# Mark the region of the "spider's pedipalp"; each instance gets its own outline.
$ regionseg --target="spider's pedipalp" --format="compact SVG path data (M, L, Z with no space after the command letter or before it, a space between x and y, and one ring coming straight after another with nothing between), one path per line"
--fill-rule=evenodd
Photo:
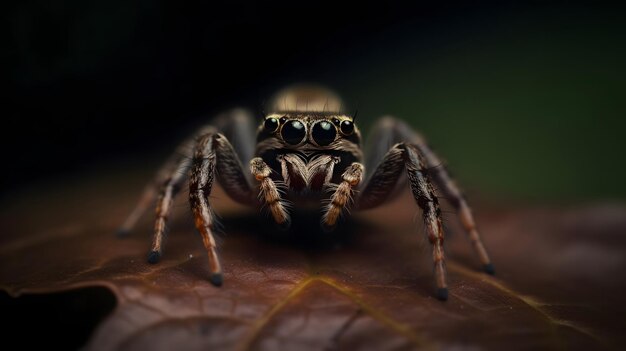
M277 186L270 177L272 170L260 157L255 157L250 162L250 171L254 177L260 184L260 190L259 194L264 202L269 206L270 212L275 221L280 227L285 229L289 227L290 223L290 218L283 200Z
M353 190L361 181L364 170L364 166L358 162L354 162L346 169L342 175L342 182L337 187L330 199L330 201L325 210L322 219L322 228L327 231L333 230L343 210L352 202L353 196Z

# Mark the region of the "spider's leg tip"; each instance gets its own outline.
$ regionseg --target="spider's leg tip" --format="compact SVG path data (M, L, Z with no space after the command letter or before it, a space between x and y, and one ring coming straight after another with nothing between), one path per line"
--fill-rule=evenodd
M119 238L125 238L129 236L131 231L125 228L119 228L116 232L116 236Z
M446 301L448 298L448 289L446 288L438 288L436 292L436 295L438 299L442 301Z
M159 262L161 257L161 253L157 251L151 251L148 256L148 260L147 258L148 263L153 264L155 264Z
M491 275L495 275L495 269L493 264L492 263L488 263L483 266L483 270L487 273Z
M223 282L223 277L222 273L212 273L209 278L209 280L213 286L219 287L222 286Z

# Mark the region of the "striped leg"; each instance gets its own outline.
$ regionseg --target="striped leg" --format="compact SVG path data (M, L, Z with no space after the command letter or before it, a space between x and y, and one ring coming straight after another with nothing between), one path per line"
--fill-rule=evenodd
M213 214L208 199L210 195L215 174L216 162L216 154L214 146L214 141L218 135L214 133L209 133L200 137L197 143L193 160L193 166L190 178L189 187L189 196L191 208L194 215L195 225L202 237L208 255L211 283L217 286L221 285L223 280L222 275L222 270L216 250L216 243L212 232L214 224Z
M213 234L214 224L214 216L209 201L213 182L218 172L220 183L230 196L241 201L252 202L253 195L242 168L241 163L233 148L226 138L221 133L209 132L198 138L193 159L193 164L189 184L189 193L191 208L194 215L195 224L202 237L208 256L210 274L209 281L216 286L222 285L223 279L221 265L217 253L217 245Z
M229 196L240 203L253 204L253 195L246 176L243 172L241 163L233 148L224 136L217 133L213 127L203 128L204 134L197 138L194 158L182 155L177 166L163 185L157 202L155 226L152 244L148 259L149 263L157 263L161 256L167 221L171 212L173 201L187 177L193 161L193 168L190 181L190 202L196 218L196 225L202 236L209 255L212 272L219 272L219 263L215 254L215 243L212 237L211 231L213 224L210 212L208 217L203 215L202 219L206 225L199 227L197 214L206 214L202 211L198 212L196 208L201 204L208 206L208 199L203 199L196 202L196 198L202 195L209 196L214 175L214 169L218 170L220 182ZM201 188L194 188L205 172L210 179L203 180L207 183L200 183ZM197 169L200 167L206 167L204 171ZM211 279L218 279L218 275ZM201 158L206 156L206 160Z
M457 211L459 218L486 273L494 274L495 270L479 234L470 208L460 189L450 176L443 162L431 149L423 137L413 131L410 127L400 120L394 120L394 128L399 137L408 142L414 143L424 158L426 165L433 180L445 195L451 204Z
M424 138L404 122L392 117L383 117L373 129L370 148L370 162L379 162L384 156L389 143L408 142L418 148L424 159L432 179L445 196L457 211L460 220L483 266L484 271L490 274L494 274L495 270L479 234L470 208L462 193L447 171L443 163L430 148ZM361 205L368 207L373 207L389 196L389 189L385 186L374 186L375 189L379 189L379 193L370 192L370 196ZM390 182L382 177L378 177L378 183ZM373 163L367 163L370 168Z
M136 206L118 230L116 234L120 237L124 237L128 236L138 221L148 208L153 205L158 196L162 199L168 186L173 187L169 192L176 189L176 184L180 184L185 180L189 166L188 161L191 157L194 139L189 139L180 145L176 151L158 171L153 181L146 186ZM183 176L177 178L177 175Z
M416 144L424 158L428 166L430 175L451 204L457 211L459 219L471 242L475 252L476 252L485 272L489 274L495 274L495 270L484 245L477 230L475 221L470 208L461 191L454 181L452 180L443 163L429 147L426 143Z
M423 213L423 219L426 226L426 230L429 241L433 247L433 259L435 274L435 278L437 289L437 297L442 300L447 300L448 295L444 253L443 246L444 236L441 217L441 212L438 201L428 175L428 170L424 160L418 149L412 145L405 145L405 151L404 156L408 179L415 200Z
M153 239L151 249L148 258L148 263L157 263L160 259L162 252L162 248L163 240L166 228L166 222L171 212L173 201L180 189L182 183L187 177L189 169L191 165L191 157L182 157L174 171L170 175L163 185L157 203L156 212L156 216Z
M342 175L342 181L337 188L331 197L330 202L322 218L322 227L326 230L332 230L335 226L340 215L343 210L352 199L353 195L353 190L361 181L364 170L364 168L362 164L354 162L346 169Z
M433 259L437 292L437 297L442 300L446 300L448 296L444 253L443 246L444 235L442 227L441 214L438 201L433 189L424 160L416 146L410 144L400 143L395 145L387 152L369 180L357 200L357 208L364 209L376 207L388 199L391 191L400 179L404 168L407 173L408 182L416 202L422 211L428 239L433 248Z
M269 206L270 212L278 225L283 228L288 228L290 224L290 218L284 202L281 197L276 185L270 177L272 170L259 156L250 160L250 170L255 179L260 182L260 191L259 195L265 203Z
M216 117L211 124L203 127L191 137L183 142L176 151L158 171L153 181L146 186L136 206L118 230L116 235L123 237L129 235L137 222L150 206L154 203L158 196L162 199L168 184L175 190L186 180L188 170L190 166L187 162L192 156L197 137L218 130L222 132L227 139L234 140L234 148L240 159L248 160L255 149L251 142L255 139L254 132L254 118L248 111L241 109L234 109ZM242 180L235 175L235 181L229 183L227 178L225 188L229 188L229 195L235 200L241 203L254 205L246 192L250 190L248 185L241 186ZM227 172L242 169L236 167L236 163L233 167L225 167ZM172 178L176 178L178 174L183 177L177 177L175 185L171 183ZM237 158L231 157L225 161L232 163ZM187 163L187 168L181 167L183 163ZM157 207L164 207L161 203Z

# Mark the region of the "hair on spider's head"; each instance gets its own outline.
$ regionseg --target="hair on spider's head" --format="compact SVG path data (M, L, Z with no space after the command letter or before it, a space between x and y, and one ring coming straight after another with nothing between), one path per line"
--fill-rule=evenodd
M270 106L270 112L274 113L289 112L313 113L317 112L327 114L341 114L343 103L340 97L334 92L320 85L312 84L297 84L285 88L277 93L274 97Z

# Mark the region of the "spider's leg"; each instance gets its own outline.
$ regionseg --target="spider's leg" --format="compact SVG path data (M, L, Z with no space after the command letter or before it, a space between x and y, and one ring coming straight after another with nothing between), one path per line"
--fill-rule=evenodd
M162 254L163 241L165 234L167 221L171 211L174 199L180 190L183 183L187 178L192 164L192 152L186 151L192 149L186 145L183 150L182 146L181 151L186 153L182 153L175 168L170 174L163 184L161 188L156 208L156 218L154 228L153 238L151 248L148 257L148 262L153 264L158 262ZM212 126L206 126L200 131L206 135L212 135L216 132Z
M413 145L405 145L405 151L404 156L409 183L415 200L423 212L423 216L429 241L433 247L433 260L435 272L435 277L437 289L437 297L442 300L447 300L448 294L446 277L445 260L443 246L444 235L443 230L440 207L431 182L428 175L428 170L424 160L418 149Z
M483 266L485 272L491 274L495 274L495 270L477 229L475 221L470 208L464 196L459 188L450 176L445 167L435 154L425 145L417 145L427 162L429 168L429 172L436 183L443 192L450 203L457 211L459 219L467 234Z
M439 204L428 175L428 170L423 159L418 150L414 145L399 142L388 151L366 184L357 201L356 206L360 209L366 209L374 207L385 201L400 178L404 169L406 169L408 181L417 205L421 208L428 238L433 248L433 258L437 291L437 297L442 300L446 300L448 296L444 258L443 243L444 238Z
M182 175L182 178L177 178L176 181L181 182L185 180L189 166L188 161L191 157L193 146L193 139L189 139L184 142L178 147L176 151L157 172L153 182L149 183L145 188L138 202L133 210L118 230L116 235L123 237L129 235L139 219L154 202L159 194L159 188L163 189L178 175Z
M166 180L161 188L156 208L156 218L154 228L153 240L148 258L148 263L157 263L161 257L163 240L166 228L167 220L171 212L174 199L180 190L182 183L186 180L191 164L191 157L181 157L175 169Z
M209 133L199 137L196 147L193 159L193 165L190 177L189 186L189 195L190 203L194 216L196 227L202 236L204 245L207 251L209 260L210 276L210 281L215 285L221 285L223 279L221 274L222 270L216 250L216 243L212 233L214 222L213 214L208 199L211 192L213 181L215 176L216 160L216 155L214 145L217 134L213 133Z
M404 169L405 162L403 158L404 149L398 144L392 146L382 158L372 174L368 177L362 190L357 199L356 207L361 210L373 208L378 206L391 198L398 183L407 181L401 177Z
M460 220L483 266L484 271L490 274L494 274L495 270L478 232L475 221L470 208L460 189L451 177L446 169L444 164L428 145L423 137L413 131L410 127L400 120L393 120L394 129L399 138L412 143L417 147L423 156L432 179L443 193L450 203L457 211Z
M213 234L214 224L214 216L209 202L213 181L216 176L226 192L234 199L247 204L255 203L253 192L249 184L240 161L234 149L224 135L214 132L208 132L198 138L194 154L189 184L189 196L196 227L202 236L204 245L208 255L211 283L217 286L221 285L223 280L221 265L216 250L216 242Z
M364 166L357 162L355 162L348 166L342 175L342 182L337 187L330 199L330 203L325 210L322 219L322 227L326 230L332 230L336 224L339 217L344 208L349 204L353 196L353 190L361 181L364 170Z
M231 142L235 151L241 160L250 160L254 151L254 127L253 118L247 110L241 109L233 109L214 118L210 124L203 127L199 131L179 145L176 151L158 170L152 182L147 185L135 207L118 230L117 235L121 237L128 236L138 221L148 208L154 204L159 194L176 172L181 173L184 177L178 179L181 185L187 178L187 170L180 168L180 163L192 157L193 149L197 137L211 131L219 130ZM249 205L248 198L237 196L241 191L235 189L231 193L234 199Z
M245 161L252 159L254 153L256 138L255 132L256 124L253 117L250 112L244 109L234 109L223 114L219 115L210 123L216 127L219 132L223 134L232 146L240 160Z
M271 179L270 175L272 171L270 167L259 157L255 157L250 162L250 172L260 184L260 191L259 195L264 202L269 206L270 212L275 221L280 227L285 228L289 227L290 223L290 218L286 208L286 204L282 199L275 182Z

